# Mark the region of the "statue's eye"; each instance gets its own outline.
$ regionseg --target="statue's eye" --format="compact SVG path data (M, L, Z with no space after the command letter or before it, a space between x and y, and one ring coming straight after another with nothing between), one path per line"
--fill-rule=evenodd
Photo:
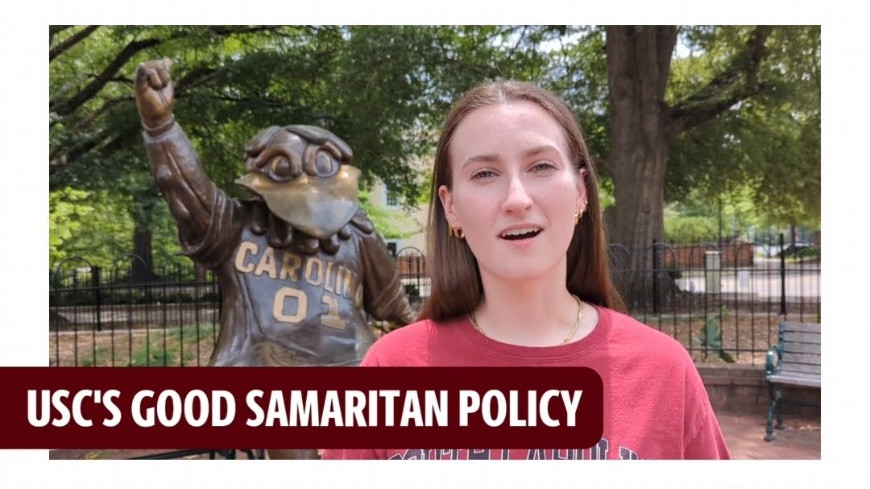
M271 161L271 168L273 173L278 176L283 177L289 175L291 170L289 160L284 156L275 156Z
M338 170L338 166L334 159L324 152L319 152L317 155L315 165L317 175L324 177L330 176Z

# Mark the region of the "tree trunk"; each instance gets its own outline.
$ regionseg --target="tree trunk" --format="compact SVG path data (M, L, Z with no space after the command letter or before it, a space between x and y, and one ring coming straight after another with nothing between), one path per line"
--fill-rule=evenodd
M629 304L636 303L652 290L653 241L661 243L664 237L663 213L664 205L664 178L670 141L664 97L677 31L673 26L620 26L606 28L607 71L610 94L611 136L611 151L607 158L609 171L614 181L615 207L610 215L610 241L625 246L631 254L624 266L631 274L614 270L618 283Z
M130 209L131 216L134 222L133 245L133 255L131 259L131 267L130 280L135 283L154 281L152 243L153 236L152 225L155 207L159 198L156 191L151 182L146 180L131 192L133 197Z
M208 270L204 265L198 262L194 262L195 272L195 282L205 282L207 278L207 274Z
M150 226L146 227L137 223L134 229L133 242L133 248L134 248L131 266L131 281L134 283L139 283L151 281L154 277L153 270L152 240L152 233Z
M759 81L758 70L767 55L766 42L772 31L771 26L757 26L749 34L742 49L731 58L727 66L693 95L669 107L665 100L671 60L677 39L677 28L672 26L619 26L606 28L606 46L611 128L611 153L603 160L614 182L615 207L606 213L611 243L621 243L631 254L618 253L622 259L614 266L617 283L629 306L648 305L651 298L656 305L659 299L653 293L665 294L676 289L673 282L662 268L663 259L653 263L654 251L653 242L664 243L664 181L670 144L680 133L707 121L743 100L760 92L763 86Z

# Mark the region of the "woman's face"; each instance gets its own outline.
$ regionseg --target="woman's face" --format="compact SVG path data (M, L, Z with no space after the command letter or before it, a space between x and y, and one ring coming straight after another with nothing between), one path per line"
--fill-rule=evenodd
M449 223L462 229L469 246L477 259L482 275L509 280L534 279L550 273L565 273L566 252L573 235L576 212L583 210L586 198L582 180L570 158L564 131L552 116L536 104L526 100L478 108L468 114L457 127L449 147L449 159L453 176L451 190L442 184L438 191Z

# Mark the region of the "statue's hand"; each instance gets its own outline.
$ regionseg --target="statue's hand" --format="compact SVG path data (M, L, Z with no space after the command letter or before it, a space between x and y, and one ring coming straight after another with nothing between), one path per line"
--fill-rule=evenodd
M171 122L173 117L174 94L170 74L171 61L167 59L147 61L139 65L135 78L135 94L137 105L142 123L149 128L159 128Z

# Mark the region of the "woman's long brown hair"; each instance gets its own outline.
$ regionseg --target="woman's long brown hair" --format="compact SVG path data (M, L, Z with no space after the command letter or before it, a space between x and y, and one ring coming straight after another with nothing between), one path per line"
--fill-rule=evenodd
M612 282L595 173L581 130L572 112L560 98L550 92L530 83L514 81L494 81L479 86L471 90L455 103L445 120L436 152L430 201L428 235L429 252L428 269L431 280L431 294L420 316L438 321L445 321L468 313L476 308L483 296L483 289L477 262L465 240L450 237L444 209L437 191L442 184L452 189L452 174L449 156L449 148L456 128L467 115L476 109L487 106L525 100L535 103L549 113L564 130L570 155L577 168L578 176L585 169L585 185L588 202L586 210L577 226L567 252L566 288L585 301L621 311L626 309Z

